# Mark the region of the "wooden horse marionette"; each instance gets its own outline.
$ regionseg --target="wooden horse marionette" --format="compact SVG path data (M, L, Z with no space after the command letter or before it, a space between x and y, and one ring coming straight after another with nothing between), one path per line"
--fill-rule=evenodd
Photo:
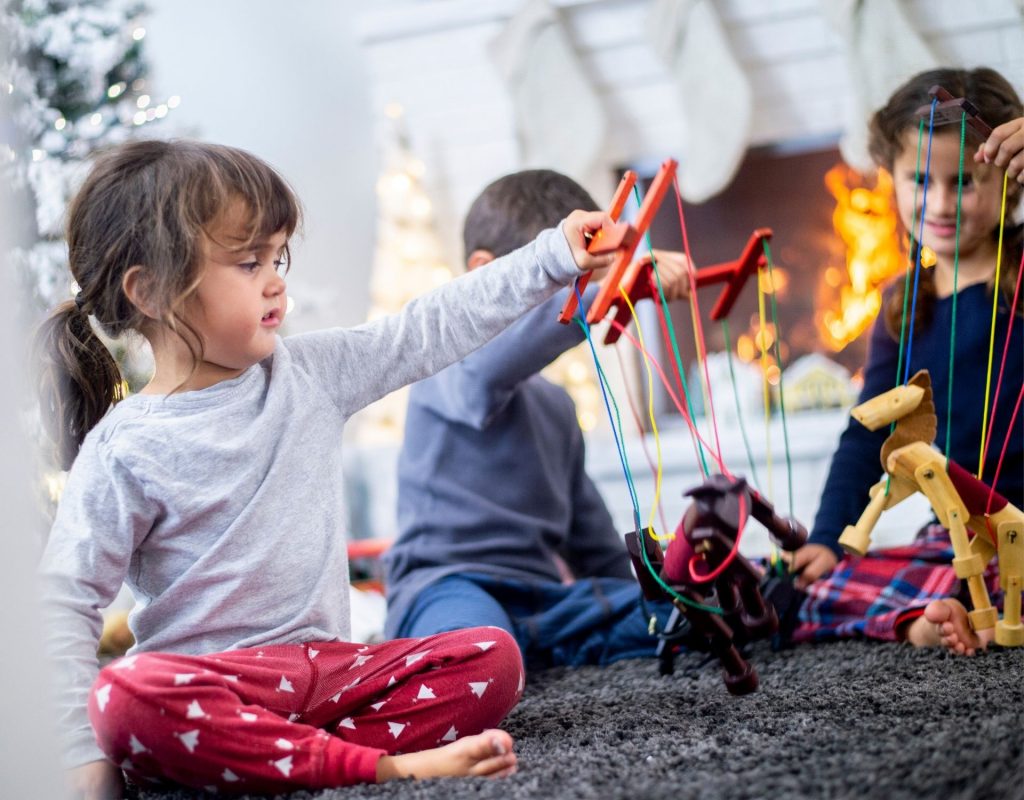
M727 690L736 695L756 690L759 676L736 648L754 639L770 637L780 626L775 607L762 596L762 573L738 553L740 536L750 515L763 524L783 550L794 550L804 543L808 533L798 522L777 517L771 504L739 478L732 477L720 462L721 471L687 493L694 500L664 553L650 528L641 529L637 509L637 529L625 537L645 598L671 601L675 609L661 637L660 653L662 674L672 673L674 644L681 643L692 649L711 652L722 662ZM639 242L644 238L669 187L674 184L677 162L670 158L662 164L631 223L619 219L638 176L627 171L617 189L608 213L613 222L599 231L588 245L589 252L616 255L585 319L594 325L613 312L604 344L614 344L628 324L634 303L643 298L658 298L660 290L653 260L632 261ZM690 274L693 290L719 282L725 285L710 316L714 321L725 320L747 280L766 265L767 240L773 235L769 228L755 229L738 259L697 269ZM578 306L578 295L570 295L558 318L563 324L572 321ZM579 279L579 290L584 286L589 274ZM580 321L589 338L589 328Z
M869 547L871 533L882 512L919 491L927 498L940 523L948 529L954 552L953 565L956 575L967 583L973 608L969 613L970 625L978 633L995 628L994 640L999 645L1016 647L1024 645L1024 626L1021 621L1021 594L1024 571L1024 513L977 478L938 451L932 444L938 427L928 371L920 371L906 384L886 392L852 409L854 418L873 431L895 421L894 429L882 447L881 462L887 475L870 490L871 500L855 526L848 526L838 541L848 552L863 556ZM1000 585L1004 592L1004 614L1001 620L992 604L982 575L986 566L997 552Z

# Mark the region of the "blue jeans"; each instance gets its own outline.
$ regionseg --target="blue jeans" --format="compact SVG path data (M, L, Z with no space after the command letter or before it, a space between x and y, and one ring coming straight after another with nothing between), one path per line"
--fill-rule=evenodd
M405 616L398 631L398 637L419 637L468 627L495 626L510 632L517 640L528 670L556 666L605 665L621 659L654 656L659 639L648 632L648 620L642 611L640 586L636 581L617 578L594 578L581 580L569 585L501 579L481 574L448 576L425 589ZM671 609L670 603L647 603L648 609L658 616L659 626L663 625Z

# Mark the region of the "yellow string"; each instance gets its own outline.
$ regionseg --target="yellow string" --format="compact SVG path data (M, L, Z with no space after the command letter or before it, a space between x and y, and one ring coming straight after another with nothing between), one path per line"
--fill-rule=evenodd
M772 454L770 430L770 388L768 379L766 315L765 308L765 294L758 274L755 279L758 286L758 303L759 325L761 336L760 340L763 393L766 446L766 459L768 496L770 500L774 499L772 471Z
M648 403L648 409L656 450L656 460L657 466L655 480L655 494L647 525L651 532L651 536L658 541L665 541L675 537L669 532L659 535L654 533L654 523L656 512L659 507L663 472L663 465L661 445L654 412L654 385L652 369L646 357L643 360L647 377ZM629 309L633 319L641 349L641 355L646 349L641 326L634 307L624 289L620 285L619 292Z
M994 346L999 294L999 286L1006 206L1008 178L1008 173L1004 171L1004 179L1002 193L1002 204L1000 216L997 257L994 284L990 339L984 401L977 478L981 479L983 472L988 416Z
M707 375L700 347L698 346L696 351L698 378L704 404L704 412L703 417L706 428L705 435L708 441L712 441L714 436L710 390L707 381ZM693 330L695 343L699 343L701 339L699 335L698 318L699 309L696 304L695 292L690 292L690 298L691 322Z

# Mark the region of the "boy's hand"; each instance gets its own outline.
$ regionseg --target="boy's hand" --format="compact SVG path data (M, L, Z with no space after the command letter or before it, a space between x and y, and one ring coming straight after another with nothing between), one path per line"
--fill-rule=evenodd
M676 251L667 251L655 249L653 254L661 284L667 303L676 300L688 299L690 295L689 270L689 262L684 254ZM642 264L651 263L651 250L638 261Z
M838 562L837 556L828 546L811 543L801 547L794 552L789 564L791 572L798 573L794 583L798 589L805 589L812 583L833 569Z
M70 789L70 796L76 800L120 800L123 794L123 780L121 770L109 761L102 760L88 763L68 771L68 781Z
M614 254L595 256L587 252L588 237L584 234L593 235L606 224L612 224L612 220L606 212L600 211L585 211L577 210L570 213L563 222L562 228L571 249L574 260L581 271L588 271L610 267L614 259Z
M993 163L997 166L1005 168L1010 180L1015 180L1024 185L1024 117L1000 125L993 129L992 133L985 143L975 153L974 160L979 163Z

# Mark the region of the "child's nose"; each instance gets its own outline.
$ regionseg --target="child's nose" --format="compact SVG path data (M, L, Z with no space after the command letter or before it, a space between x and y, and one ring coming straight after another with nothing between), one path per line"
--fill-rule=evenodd
M929 191L927 203L932 206L935 211L944 215L950 215L955 214L958 201L958 190L956 185L950 186L937 182L933 188Z
M280 275L275 272L269 280L265 289L265 293L271 296L277 295L285 291L286 283L283 276Z

